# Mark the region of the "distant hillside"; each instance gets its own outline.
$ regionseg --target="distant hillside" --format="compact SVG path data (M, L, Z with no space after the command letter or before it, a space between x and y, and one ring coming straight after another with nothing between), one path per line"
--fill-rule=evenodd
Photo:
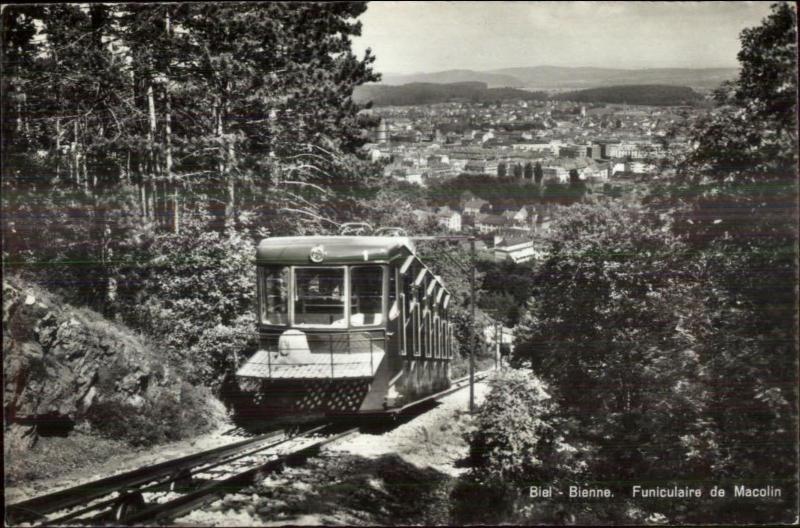
M378 84L360 86L355 89L353 97L356 102L361 103L372 101L375 106L398 106L428 104L458 100L477 102L518 99L529 100L542 100L547 99L547 94L543 92L533 92L512 88L488 88L486 83L480 82L464 82L447 84L425 83L412 83L399 86L389 86Z
M514 100L518 99L530 101L537 100L548 100L548 93L541 91L532 91L505 87L507 88L490 88L479 94L480 101Z
M689 87L658 84L626 85L605 87L559 93L551 96L542 91L530 91L513 88L488 88L485 82L464 82L447 84L425 83L414 83L398 86L389 86L378 84L360 86L355 89L353 97L356 102L361 103L372 102L374 106L400 106L429 104L460 100L474 102L489 102L518 99L531 101L556 100L592 103L625 103L635 105L651 105L660 106L694 104L702 100L702 96Z
M665 85L626 85L624 86L613 86L562 93L552 96L552 99L592 103L624 103L636 105L655 105L659 106L693 104L702 100L702 96L689 87Z
M480 72L472 70L460 69L437 72L399 75L397 74L383 74L382 84L387 85L401 85L413 83L426 83L447 84L467 82L483 82L489 87L513 87L520 88L525 85L521 80L513 76L498 73Z
M669 68L631 69L580 67L537 66L533 67L504 68L491 71L453 70L405 75L384 74L383 85L398 85L418 82L444 84L467 82L484 82L489 87L508 87L544 90L575 90L608 86L656 84L683 86L706 90L715 88L724 81L734 79L738 74L738 68Z
M576 89L609 86L655 84L674 85L708 89L716 87L725 80L734 79L738 73L738 68L703 68L699 69L685 68L625 69L581 67L539 66L535 67L499 69L491 73L514 76L522 81L525 87L543 89Z

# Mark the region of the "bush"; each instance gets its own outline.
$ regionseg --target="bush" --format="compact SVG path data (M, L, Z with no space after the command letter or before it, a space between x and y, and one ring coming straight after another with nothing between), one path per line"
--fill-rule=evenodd
M476 429L470 436L470 472L460 480L453 492L453 519L455 523L542 522L555 521L558 510L558 501L550 501L551 508L534 512L528 494L529 486L536 485L560 487L562 482L570 482L580 477L586 466L577 450L567 442L564 432L570 430L565 422L557 418L558 408L544 383L528 371L508 369L497 373L490 381L490 391L477 417Z
M507 482L520 482L529 478L542 464L542 460L536 457L535 452L540 446L540 442L552 443L555 437L553 428L546 420L553 413L554 405L544 383L529 373L521 370L510 369L499 372L490 382L491 391L480 411L477 421L477 430L471 438L470 458L473 467Z
M495 362L493 352L493 347L489 347L489 349L479 348L475 360L475 372L491 369L495 368ZM451 379L455 379L463 377L469 374L469 357L463 357L458 353L452 358L450 363L451 367L450 373Z
M147 446L194 436L209 431L217 422L220 412L209 390L204 387L197 387L183 382L177 392L161 391L139 404L116 399L95 403L87 412L87 420L92 428L107 438L124 440L133 446Z
M221 374L233 372L240 363L256 351L258 343L254 313L250 312L238 317L228 325L221 324L203 330L197 342L192 348L192 360L198 363L195 368L201 369L202 379L212 380L211 387L218 388L222 379Z
M256 336L253 322L255 282L254 243L233 233L223 234L208 231L199 223L190 225L179 235L170 234L157 237L138 266L128 271L126 297L126 316L132 323L165 347L166 354L176 367L185 368L188 381L216 387L233 365L233 352L246 352Z

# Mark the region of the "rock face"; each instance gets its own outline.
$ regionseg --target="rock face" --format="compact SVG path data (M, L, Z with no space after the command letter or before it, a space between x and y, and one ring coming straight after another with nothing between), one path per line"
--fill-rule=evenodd
M155 391L170 383L164 369L138 337L124 327L108 321L92 311L64 305L53 295L15 278L3 279L3 337L4 405L7 433L29 442L34 442L37 434L47 434L48 430L71 426L82 421L92 406L104 401L115 400L136 407Z

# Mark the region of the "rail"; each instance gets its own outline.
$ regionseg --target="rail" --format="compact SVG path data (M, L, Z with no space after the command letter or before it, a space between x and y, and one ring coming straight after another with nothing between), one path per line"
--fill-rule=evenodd
M469 386L470 376L469 375L451 381L451 386L448 388L420 399L414 401L404 406L384 411L385 414L394 415L399 415L430 401L434 401ZM492 369L476 372L473 377L475 382L485 379L492 371Z
M167 477L175 477L184 470L194 467L203 462L212 463L251 446L255 446L286 433L282 429L228 445L131 471L31 499L7 506L6 519L9 524L17 524L36 521L51 513L76 506L120 490L134 487Z
M295 464L317 454L324 445L344 438L358 432L358 428L351 428L309 445L279 456L222 480L212 482L194 491L162 504L155 505L132 514L123 519L126 524L154 523L163 522L180 516L210 502L234 489L240 488L256 482L258 478L268 473L276 471L287 465Z
M277 431L251 439L96 481L8 506L5 521L9 525L27 523L37 526L47 526L69 524L105 524L111 521L122 524L173 517L204 502L203 497L213 498L220 490L231 491L239 484L245 485L258 475L278 468L285 463L312 455L320 446L356 432L355 428L334 434L320 441L308 445L308 440L331 429L334 425L327 423L310 429L296 436L287 436L280 441L268 442L286 432ZM195 476L219 472L221 467L244 463L249 466L246 471L236 472L219 481L214 480L187 493L178 493L183 487L190 486ZM179 496L161 504L145 505L144 493L162 492L166 490ZM297 444L286 452L276 454L274 450L290 446ZM258 463L248 462L251 457L261 458ZM95 516L87 518L87 513Z

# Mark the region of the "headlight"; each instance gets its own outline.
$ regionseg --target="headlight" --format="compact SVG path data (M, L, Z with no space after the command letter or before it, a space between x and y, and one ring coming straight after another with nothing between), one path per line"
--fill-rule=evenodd
M322 244L314 247L310 250L309 257L312 262L316 263L320 263L324 260L325 254L325 250Z

